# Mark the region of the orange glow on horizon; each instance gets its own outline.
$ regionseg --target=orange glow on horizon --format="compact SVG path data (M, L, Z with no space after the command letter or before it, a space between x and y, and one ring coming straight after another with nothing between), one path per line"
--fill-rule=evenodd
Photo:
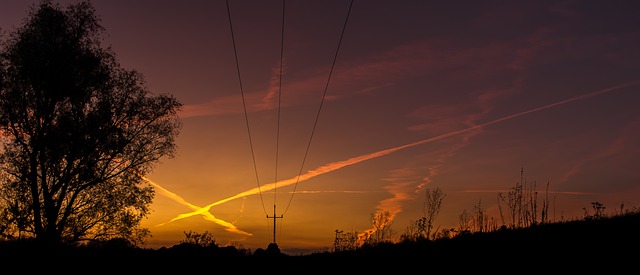
M230 197L223 199L202 207L195 206L176 194L169 191L147 178L143 178L161 190L163 194L169 198L194 210L194 211L181 214L167 222L157 225L159 226L185 218L197 215L203 215L205 219L213 222L225 227L227 231L248 235L252 235L237 228L233 224L217 218L209 212L212 207L235 199L257 194L261 192L275 189L278 186L286 186L310 179L314 177L371 159L387 155L400 150L435 141L467 132L504 121L572 102L593 97L627 87L637 85L640 81L634 81L622 84L599 90L546 105L507 116L459 130L388 149L351 158L346 160L334 162L308 171L300 176L253 188ZM366 232L370 234L376 232L369 228ZM389 211L395 214L398 211ZM572 192L564 192L567 194L572 194ZM467 192L473 192L472 189Z

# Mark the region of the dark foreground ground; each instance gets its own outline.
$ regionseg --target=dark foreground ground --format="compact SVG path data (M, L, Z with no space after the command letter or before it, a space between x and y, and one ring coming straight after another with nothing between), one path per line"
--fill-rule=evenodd
M247 274L254 273L316 274L320 273L343 274L383 273L398 274L421 274L443 272L457 274L470 272L513 274L535 274L564 272L594 274L637 274L640 261L640 213L605 218L538 225L528 228L461 235L451 239L400 243L386 243L351 251L317 253L293 256L280 253L267 253L267 250L249 253L230 247L223 247L215 250L189 249L177 246L169 249L144 249L113 246L108 247L54 248L22 243L0 243L0 263L6 267L15 266L25 274L32 274L52 272L56 274L129 274L133 273L154 274L185 274L189 273L208 274L231 273Z

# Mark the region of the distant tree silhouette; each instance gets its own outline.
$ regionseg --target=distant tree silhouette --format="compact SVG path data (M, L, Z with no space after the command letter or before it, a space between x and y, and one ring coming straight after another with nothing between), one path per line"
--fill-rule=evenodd
M458 224L457 231L461 233L464 232L470 232L472 228L473 220L473 215L470 213L465 209L464 209L461 214L458 215Z
M253 255L256 256L260 257L269 256L288 256L288 255L281 253L281 251L276 243L269 243L266 249L258 248L254 251Z
M587 208L583 208L584 212L585 212L584 217L585 220L594 219L599 219L604 218L606 217L605 208L606 208L603 203L597 202L591 202L593 210L594 210L594 214L590 214Z
M190 244L196 246L206 247L211 246L218 246L215 239L213 235L207 231L202 232L204 233L192 232L194 231L190 231L188 232L184 232L185 236L185 238L179 243L186 244Z
M510 228L520 228L548 222L548 211L549 204L548 193L549 183L546 184L545 196L542 201L542 207L539 209L538 204L538 192L536 189L537 184L535 181L527 183L524 178L524 169L521 167L521 180L506 194L498 193L498 205L502 222L504 224ZM507 217L503 213L503 209L502 204L506 205ZM538 217L538 209L540 212L540 217Z
M335 230L335 237L333 247L333 251L345 251L354 250L359 247L358 238L359 233L356 231L346 232L346 233L342 230Z
M371 213L370 220L371 224L373 228L369 231L364 233L364 244L369 245L374 245L380 243L392 241L391 240L393 233L391 227L393 223L393 215L390 211L378 209L375 213Z
M436 188L432 189L427 188L425 191L425 200L423 210L423 216L421 220L423 220L422 224L424 224L422 229L426 238L430 239L433 232L432 231L434 226L433 224L441 209L442 202L446 196L440 188Z
M103 48L100 43L105 32L90 2L79 2L63 8L47 0L32 6L27 20L4 40L0 52L0 129L3 149L0 153L0 232L4 238L27 238L55 242L71 242L81 240L106 240L117 238L139 243L149 234L148 229L141 228L139 223L149 212L149 206L155 193L152 187L142 178L162 156L173 157L176 149L175 140L181 127L177 114L182 104L170 94L150 95L141 74L135 71L121 68L111 48Z
M440 211L442 206L442 202L446 196L440 188L428 189L425 189L425 200L423 206L423 216L416 221L412 221L405 231L400 237L403 240L413 241L421 239L430 239L437 234L437 230L433 231L434 222Z

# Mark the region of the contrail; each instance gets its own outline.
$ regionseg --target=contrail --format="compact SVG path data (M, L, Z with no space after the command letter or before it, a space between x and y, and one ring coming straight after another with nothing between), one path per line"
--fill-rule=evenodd
M164 188L146 177L142 176L140 177L157 188L166 196L179 203L193 209L195 213L203 215L205 219L213 222L225 227L227 231L250 236L253 234L242 231L233 224L217 218L209 212L205 210L188 202L178 195ZM156 226L161 226L167 223L163 223ZM179 217L183 215L179 215Z
M260 192L267 191L280 187L290 185L302 181L355 164L371 159L387 155L400 150L431 142L436 141L488 126L525 115L584 99L593 97L614 91L626 87L637 85L640 81L633 81L574 97L550 104L521 112L470 127L425 139L415 142L384 150L351 158L346 160L331 163L306 172L305 174L299 176L258 187L239 193L235 195L218 201L201 208L186 202L181 198L165 189L165 191L176 196L181 200L179 202L195 210L195 211L179 215L166 223L200 214L205 216L205 219L211 220L212 215L208 212L211 207L239 198L260 193ZM221 220L214 218L214 222ZM169 197L176 200L173 196Z

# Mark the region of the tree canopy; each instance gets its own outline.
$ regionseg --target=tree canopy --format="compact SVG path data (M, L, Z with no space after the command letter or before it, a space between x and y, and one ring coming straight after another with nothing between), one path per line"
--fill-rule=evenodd
M111 48L102 46L105 32L91 2L80 2L62 7L47 0L32 6L27 20L2 40L0 51L0 136L3 144L0 153L0 233L3 239L28 238L57 242L73 242L83 240L106 240L120 238L140 244L150 231L140 227L140 221L146 216L155 193L153 187L142 179L162 157L175 157L176 148L175 140L181 128L178 112L183 105L169 93L152 94L146 86L143 75L136 71L122 68Z

